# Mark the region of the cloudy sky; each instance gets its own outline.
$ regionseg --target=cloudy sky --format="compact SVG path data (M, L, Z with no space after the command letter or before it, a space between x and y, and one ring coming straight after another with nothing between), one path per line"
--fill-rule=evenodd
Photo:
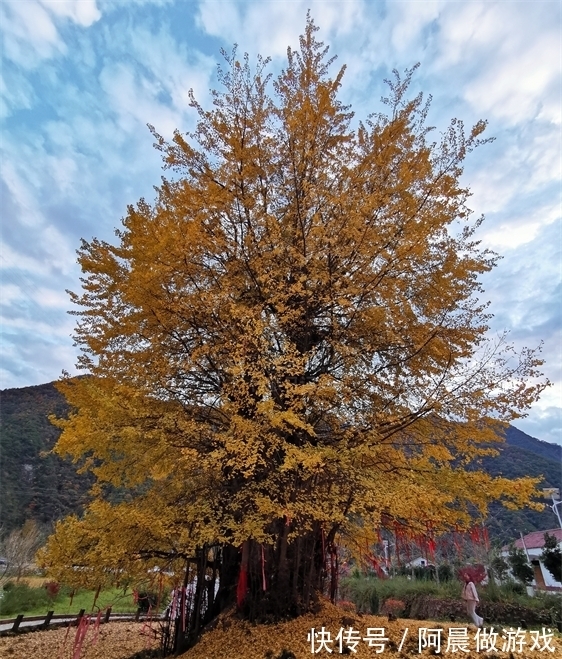
M195 116L187 98L190 87L203 106L209 103L209 89L216 85L216 68L222 48L272 57L271 72L282 68L288 44L296 48L308 7L321 30L320 37L347 67L342 95L360 118L379 109L386 76L421 62L412 87L433 95L431 123L443 129L454 116L471 125L481 118L489 120L488 133L497 139L473 154L465 169L465 182L472 190L471 208L487 217L478 237L505 258L483 282L494 313L492 332L508 329L515 346L535 346L544 341L545 372L554 384L518 427L539 439L561 443L561 151L561 3L557 0L435 0L281 0L275 1L183 0L0 0L2 59L0 86L2 223L0 253L2 334L0 364L0 389L40 384L57 379L63 369L73 372L77 354L71 339L74 321L65 289L80 290L75 251L81 237L111 240L128 204L143 196L150 199L162 173L161 162L145 124L150 123L164 136L193 128Z

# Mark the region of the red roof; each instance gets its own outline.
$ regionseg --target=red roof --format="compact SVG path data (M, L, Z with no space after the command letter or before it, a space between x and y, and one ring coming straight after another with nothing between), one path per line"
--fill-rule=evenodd
M527 549L541 549L544 545L544 535L547 531L550 536L555 536L558 542L562 542L562 529L553 529L546 531L536 531L523 536L524 544ZM520 538L513 543L518 548L523 550L523 540Z

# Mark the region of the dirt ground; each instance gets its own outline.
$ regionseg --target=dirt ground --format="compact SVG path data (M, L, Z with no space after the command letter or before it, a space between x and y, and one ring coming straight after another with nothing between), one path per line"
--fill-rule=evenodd
M156 647L153 636L143 633L143 623L110 623L100 626L96 633L96 629L91 625L83 641L79 659L127 659L135 653L150 647ZM0 638L0 659L73 659L76 648L75 644L77 633L77 627L72 627L42 631L30 632L14 636Z

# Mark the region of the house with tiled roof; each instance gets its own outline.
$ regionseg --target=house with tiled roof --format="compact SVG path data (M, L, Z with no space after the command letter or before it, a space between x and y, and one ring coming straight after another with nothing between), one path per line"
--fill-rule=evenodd
M546 532L557 539L558 546L562 548L562 529L553 529L533 532L519 538L512 543L517 548L521 549L525 552L534 572L534 587L540 590L545 590L555 592L562 592L562 583L558 582L546 568L542 561L542 553L544 545L544 536ZM501 553L504 558L508 557L510 545L506 545L502 549Z

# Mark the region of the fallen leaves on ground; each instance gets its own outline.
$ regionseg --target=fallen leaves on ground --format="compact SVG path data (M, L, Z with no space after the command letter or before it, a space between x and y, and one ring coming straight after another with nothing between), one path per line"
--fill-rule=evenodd
M83 642L80 659L127 659L137 652L157 645L152 636L142 632L144 625L140 623L127 623L123 622L100 625L97 640L95 636L96 631L93 624L88 630ZM5 659L73 659L74 645L77 631L76 627L34 632L30 632L14 636L0 638L0 658Z
M367 634L367 628L384 628L384 636L389 639L381 653L376 653L376 646L370 647L367 641L361 640L355 648L355 652L347 651L342 654L359 659L382 657L423 657L446 656L476 659L496 658L500 659L533 659L562 656L562 638L557 634L549 641L555 652L530 650L533 642L529 631L523 630L527 645L515 646L513 653L500 651L506 639L501 638L503 627L496 627L498 652L476 651L475 627L465 622L453 623L441 623L403 619L390 622L385 617L350 613L326 602L319 613L306 615L283 623L267 625L254 625L238 619L231 614L222 615L214 629L205 633L197 645L182 655L182 659L293 659L305 659L313 656L324 658L340 655L339 642L335 640L341 628L347 629L351 627L359 632L362 640ZM450 628L467 628L469 652L447 650L447 642ZM308 636L313 627L318 632L323 626L331 635L330 653L324 648L313 654ZM424 629L441 630L441 644L440 653L435 652L436 647L423 648L420 654L418 631ZM283 656L283 650L289 651ZM544 640L539 644L544 647Z
M235 614L226 612L219 616L213 629L205 632L197 645L182 655L183 659L293 659L303 659L314 656L324 658L340 655L339 642L335 639L341 628L357 630L361 638L354 651L343 652L348 656L360 659L379 657L395 657L399 659L414 657L454 656L469 659L534 659L557 658L562 656L562 637L556 633L548 641L552 651L544 647L545 639L539 641L544 650L530 649L533 641L529 631L521 630L526 643L505 652L501 651L505 639L501 637L504 627L496 626L498 651L476 651L475 627L465 622L441 623L403 619L389 621L384 617L351 613L325 602L319 612L281 623L266 625L253 625L237 618ZM143 623L110 623L99 628L97 640L93 644L95 629L90 627L83 643L80 659L128 659L135 653L148 648L158 647L158 642ZM60 628L47 631L28 633L17 636L0 638L0 657L8 659L73 659L76 628ZM330 631L332 654L324 648L313 654L308 637L312 629ZM437 654L435 646L419 650L419 629L441 630L441 651ZM469 652L447 650L447 642L451 635L450 630L467 628ZM384 636L389 638L380 654L364 640L368 629L384 629Z

